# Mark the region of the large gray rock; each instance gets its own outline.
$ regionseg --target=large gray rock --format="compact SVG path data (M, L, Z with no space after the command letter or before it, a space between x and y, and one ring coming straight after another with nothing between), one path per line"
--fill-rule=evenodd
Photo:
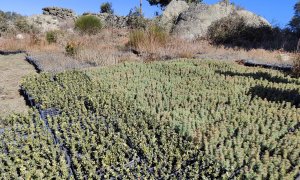
M175 22L176 22L179 15L183 12L187 10L188 10L189 6L185 1L181 0L174 0L170 2L163 13L159 23L169 32L172 30L174 23Z
M27 17L27 19L28 23L38 28L41 32L45 32L53 30L59 30L60 28L60 23L61 21L56 17L49 15L34 15Z
M245 10L236 10L235 6L226 4L221 2L213 5L198 4L190 7L185 11L180 14L174 26L173 33L181 38L185 39L192 40L203 37L206 37L209 26L214 22L228 16L237 16L241 17L245 20L246 24L252 27L271 26L269 22L263 18L249 11Z
M113 14L105 13L101 13L97 15L102 21L103 22L105 27L123 28L126 28L127 26L128 17L126 16L118 16Z
M271 26L271 25L267 20L262 17L255 14L249 11L245 10L238 10L234 12L234 16L235 15L239 17L242 17L245 21L246 25L250 26L251 27L256 27L267 26Z
M173 30L173 33L184 39L192 40L197 38L206 36L208 28L212 23L213 22L229 15L234 12L234 6L230 5L226 5L222 3L218 3L213 5L208 5L200 3L201 4L193 5L195 6L190 6L188 10L180 14L176 23Z
M46 7L42 9L43 11L43 15L48 15L53 16L57 18L66 20L67 19L72 19L76 18L76 16L75 12L71 9L56 7Z

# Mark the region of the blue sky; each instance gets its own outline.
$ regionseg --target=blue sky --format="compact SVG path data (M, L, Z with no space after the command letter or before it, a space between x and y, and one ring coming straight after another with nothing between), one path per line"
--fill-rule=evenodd
M100 4L107 1L112 2L115 12L120 15L124 15L128 14L129 10L135 6L139 6L139 0L74 0L0 0L0 9L6 11L14 11L26 15L38 14L41 13L41 8L48 6L56 6L69 8L74 9L76 13L81 14L84 12L98 12ZM293 15L293 7L297 0L234 0L230 0L237 5L239 5L264 17L273 24L280 25L282 28L286 25ZM152 17L156 11L161 10L157 7L151 7L146 0L142 0L144 1L144 12L147 17ZM212 4L217 2L220 0L204 0L205 3Z

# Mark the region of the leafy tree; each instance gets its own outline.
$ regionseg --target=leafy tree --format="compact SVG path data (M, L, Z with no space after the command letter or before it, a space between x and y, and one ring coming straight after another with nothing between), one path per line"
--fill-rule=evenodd
M300 31L300 0L297 0L299 1L295 4L294 9L295 12L293 17L291 21L290 20L289 25L292 31L297 32L299 33Z
M101 13L106 13L113 14L114 12L114 10L112 8L112 3L106 2L102 4L100 8Z
M163 8L167 6L172 0L149 0L147 1L151 4L149 5L158 5ZM184 0L188 3L197 3L202 2L202 0Z

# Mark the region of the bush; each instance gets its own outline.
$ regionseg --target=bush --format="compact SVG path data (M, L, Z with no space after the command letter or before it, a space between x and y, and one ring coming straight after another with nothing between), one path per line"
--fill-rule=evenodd
M296 77L300 77L300 54L298 54L293 63L293 73Z
M134 30L130 33L130 36L129 45L137 50L146 49L144 48L153 47L157 48L160 47L165 46L167 42L169 36L168 35L163 28L160 27L156 25L152 25L146 30L142 29L138 29Z
M244 18L232 15L228 17L223 18L215 22L209 27L208 32L208 38L215 44L222 44L226 45L237 46L247 48L251 48L263 46L263 43L269 42L273 40L274 36L273 29L269 26L255 27L251 27L247 25Z
M31 33L30 36L30 45L32 46L41 45L41 41L42 42L38 34L36 33Z
M149 21L148 20L144 18L143 14L140 14L140 9L136 7L133 9L131 9L128 15L128 19L127 23L130 28L135 29L146 29L146 28L149 23Z
M80 45L78 42L73 41L69 41L66 46L65 49L66 55L71 56L76 56L74 55L78 54L79 49Z
M48 31L46 34L46 39L49 44L56 43L58 38L58 31Z
M77 19L75 23L75 29L79 30L82 33L91 35L94 34L98 33L101 29L102 28L102 24L99 18L89 15L85 15L87 16L82 16Z
M14 22L14 26L15 26L17 31L23 33L28 33L32 32L34 27L32 25L28 24L27 20L26 19L22 17L22 18L15 19L17 20Z
M112 8L112 3L106 2L102 4L100 8L100 12L102 13L106 13L113 14L114 12L114 10Z
M9 28L9 26L5 19L1 16L0 17L0 37L5 31L6 33Z

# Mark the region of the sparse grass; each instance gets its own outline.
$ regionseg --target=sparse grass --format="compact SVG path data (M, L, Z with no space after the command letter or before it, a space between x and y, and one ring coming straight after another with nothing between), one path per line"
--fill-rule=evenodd
M300 54L297 54L296 58L294 60L293 66L294 66L293 70L293 74L297 77L300 77Z
M149 51L158 50L158 48L162 48L166 46L169 37L168 34L160 27L156 26L152 26L148 28L147 29L147 30L142 29L138 29L134 30L130 33L129 40L129 46L139 51L145 52Z
M24 76L35 72L34 68L24 60L24 54L20 54L18 55L0 56L0 108L0 117L8 115L12 113L19 113L26 112L28 108L25 103L24 99L23 98L19 93L19 87L21 78Z
M257 61L261 61L273 63L292 63L292 61L287 62L281 61L281 51L269 51L261 49L253 49L249 50L233 48L227 48L224 46L215 46L204 40L186 41L173 36L167 35L157 27L149 30L136 30L135 33L125 29L104 29L99 33L95 35L83 35L76 33L67 32L67 31L59 33L56 43L48 43L45 35L24 35L25 39L19 41L13 37L2 38L0 42L0 50L24 50L28 51L30 55L39 58L43 58L42 60L36 59L46 71L56 72L66 67L66 69L83 67L112 65L127 61L142 61L165 60L177 58L215 59L216 60L229 60L252 59ZM78 51L72 58L64 56L65 48L70 40L80 44ZM132 49L136 50L138 54L132 53ZM128 44L132 46L128 49ZM294 54L288 54L290 57Z

